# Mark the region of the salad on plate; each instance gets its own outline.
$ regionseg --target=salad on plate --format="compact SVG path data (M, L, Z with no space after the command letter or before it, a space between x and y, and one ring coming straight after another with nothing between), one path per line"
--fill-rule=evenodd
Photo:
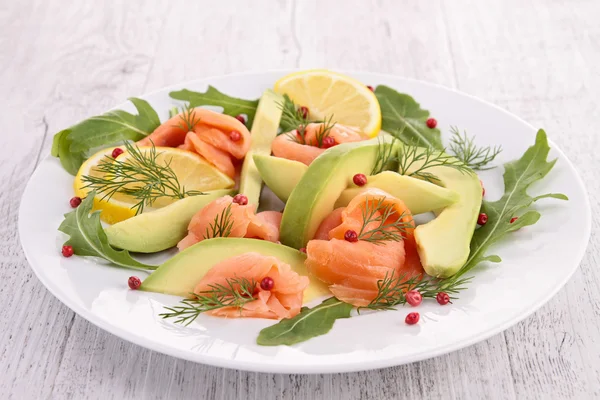
M169 93L174 103L168 120L161 122L157 112L143 99L130 98L138 114L116 109L81 122L55 135L51 152L74 178L71 208L58 229L67 236L61 255L104 259L110 266L139 270L126 282L131 289L167 294L160 317L175 324L192 325L197 318L257 318L274 320L255 340L260 346L293 345L330 332L337 320L365 313L398 311L406 313L405 324L419 324L419 305L425 301L448 307L468 288L477 265L502 261L489 247L501 240L510 240L510 233L536 223L540 216L533 203L545 198L568 200L564 194L552 193L531 197L526 189L546 176L554 166L545 132L539 129L534 142L520 158L504 164L504 193L497 201L485 201L485 187L477 171L495 168L501 146L478 146L476 137L454 126L445 144L436 119L411 96L381 84L375 88L344 75L325 70L296 71L280 79L258 99L234 98L211 86L204 92L180 90ZM143 254L161 253L169 259L157 265L148 262Z

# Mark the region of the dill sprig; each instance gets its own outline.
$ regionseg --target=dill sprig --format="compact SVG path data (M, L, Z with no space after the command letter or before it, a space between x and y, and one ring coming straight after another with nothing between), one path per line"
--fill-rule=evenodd
M336 122L332 122L333 118L333 114L323 121L321 126L320 126L318 131L316 134L316 141L317 139L316 147L317 147L321 148L323 144L323 140L329 136L331 132L331 129L335 126Z
M331 129L337 124L333 120L333 115L327 117L323 120L309 120L308 116L305 117L300 109L287 94L284 94L284 100L277 104L282 111L280 123L282 130L290 140L303 145L310 144L318 147L322 147L324 139L330 135ZM307 143L305 138L307 125L312 122L317 123L323 123L316 134L316 143Z
M93 170L100 172L100 176L85 175L82 179L85 184L83 188L94 190L101 195L102 200L109 199L118 193L132 197L137 201L131 208L136 211L136 215L143 212L145 206L152 206L157 199L164 197L168 198L181 199L185 197L206 194L199 191L188 191L180 183L176 174L170 166L171 160L165 160L163 165L156 160L161 153L157 153L154 143L148 151L143 152L136 146L126 141L124 145L129 157L122 161L105 156Z
M284 94L284 98L278 105L282 112L280 123L283 131L291 139L301 144L306 144L305 139L305 133L306 127L309 123L308 116L305 118L302 112L286 93ZM293 131L297 131L297 134Z
M406 229L415 228L412 222L405 222L401 219L407 215L405 213L399 214L395 209L393 203L385 204L385 197L379 199L375 202L372 202L367 195L365 205L362 211L362 225L358 235L358 239L378 245L383 244L383 242L390 241L398 242L403 240L403 234L406 233ZM377 224L374 228L368 229L368 226L373 223ZM391 219L391 223L387 221Z
M391 162L397 161L396 158L395 150L397 146L396 145L398 139L394 138L393 139L391 144L386 142L382 137L378 137L378 144L375 163L370 175L375 175L380 173L387 169Z
M468 174L473 173L467 165L460 160L445 153L445 149L441 151L433 148L425 148L412 145L405 145L399 148L397 160L399 164L399 174L406 175L426 180L430 182L438 179L435 175L427 171L427 169L438 167L446 167L455 169L464 174ZM416 169L409 171L416 162Z
M435 298L439 292L444 292L448 294L452 300L458 297L453 296L466 289L466 285L471 281L472 277L457 279L443 279L427 278L423 279L419 276L408 278L406 274L401 274L397 278L393 272L388 275L387 272L384 279L377 282L378 292L375 298L367 306L363 307L374 310L390 310L397 305L402 305L407 302L405 294L411 290L415 290L419 292L423 298Z
M205 232L204 239L208 239L218 237L228 237L231 233L234 223L231 211L232 206L230 203L220 214L216 215L213 222L209 224L209 227L207 227Z
M164 319L171 318L178 318L173 322L182 324L186 326L193 322L201 313L226 307L233 307L238 308L240 313L244 305L255 300L254 295L254 291L257 285L256 281L238 277L227 279L225 284L212 284L208 285L210 290L204 291L197 293L192 293L193 298L182 300L179 306L169 307L164 308L169 311L158 315Z
M487 170L495 167L489 167L485 168L485 166L494 160L499 155L502 150L501 146L497 146L477 147L474 142L475 136L469 138L464 130L462 135L456 127L451 127L452 137L450 140L450 149L456 158L460 160L471 168L477 170Z
M179 116L180 120L176 126L184 130L188 131L193 131L195 126L200 123L200 118L196 114L195 108L191 107L187 103L182 109L181 113Z

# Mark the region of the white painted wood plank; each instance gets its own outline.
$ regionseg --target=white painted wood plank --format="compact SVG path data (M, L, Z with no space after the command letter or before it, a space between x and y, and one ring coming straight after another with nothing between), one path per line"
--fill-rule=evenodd
M114 8L114 17L103 9L97 9L92 2L78 2L68 7L58 2L12 2L0 13L3 63L0 72L2 94L0 98L0 119L3 123L0 160L0 202L3 216L0 273L3 285L0 289L0 301L3 306L0 319L0 334L2 346L0 357L0 394L9 394L14 398L47 398L51 393L63 359L63 354L75 315L41 286L26 263L16 235L17 213L21 194L42 150L45 157L53 133L91 114L101 112L141 89L148 72L147 61L152 57L157 33L144 33L144 40L140 39L141 28L148 29L153 19L158 26L163 22L157 8L150 14L140 13L134 6ZM71 371L70 378L76 382L80 378ZM127 38L121 38L121 31L127 31Z
M593 122L598 122L598 93L599 29L595 19L600 6L592 1L561 2L509 1L399 4L391 1L360 2L349 7L342 1L295 1L232 3L195 2L152 3L152 8L133 1L117 6L104 7L81 1L68 6L54 2L14 2L0 11L0 116L9 135L2 134L0 209L8 221L1 230L0 261L3 286L0 290L0 337L5 345L0 354L0 392L16 398L224 398L536 398L540 397L583 398L600 394L600 349L597 325L600 321L598 259L600 240L595 234L581 269L563 291L537 314L503 334L464 350L418 364L361 373L307 376L260 374L214 368L175 359L131 345L88 324L59 303L33 278L14 235L18 202L26 180L32 170L42 142L47 152L50 134L86 116L103 111L130 96L188 79L237 71L290 67L327 67L393 73L452 86L495 102L538 126L543 126L580 169L590 191L595 216L599 210L599 161L589 149L600 148ZM594 218L594 231L598 233L599 221Z
M557 142L579 169L592 195L593 214L598 216L598 171L600 160L590 149L599 148L597 136L589 127L600 120L597 109L599 77L589 68L590 54L599 55L599 44L588 39L600 36L600 28L592 15L598 15L598 3L587 1L565 2L545 2L532 0L519 2L519 12L508 2L487 3L471 2L471 13L466 14L455 8L447 7L452 51L457 69L458 85L460 89L489 100L521 116L535 126L545 128L553 141ZM599 249L597 241L593 239L581 268L563 291L538 313L505 333L517 397L538 398L550 394L557 397L582 398L599 395L600 335L593 325L598 323L598 300L594 294L600 289L600 275L596 269ZM594 228L598 228L598 218L594 216ZM484 44L493 43L493 48Z

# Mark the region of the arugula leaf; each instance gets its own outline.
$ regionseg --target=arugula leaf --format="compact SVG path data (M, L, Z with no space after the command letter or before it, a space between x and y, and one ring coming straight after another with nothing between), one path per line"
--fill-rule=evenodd
M441 139L440 131L436 128L432 129L427 127L426 121L429 117L429 111L421 109L419 104L410 96L383 85L379 85L374 92L380 104L382 116L382 129L408 144L423 147L429 147L440 150L444 149Z
M85 120L70 128L71 132L69 137L72 141L71 148L72 151L86 151L92 148L108 144L126 140L139 141L151 133L161 124L158 116L154 109L145 101L137 98L128 99L133 103L139 114L140 115L134 115L122 110L113 110L99 116L95 116Z
M88 152L92 149L128 140L137 141L152 133L161 123L156 112L146 101L136 98L130 98L138 112L138 116L121 110L113 110L99 116L94 116L56 134L53 139L51 154L60 158L63 168L73 175L77 173L78 169L88 156Z
M120 267L147 270L154 270L159 267L144 264L137 261L131 257L128 251L124 250L116 250L109 244L108 239L100 221L100 211L91 213L94 198L96 193L95 191L90 193L76 209L66 214L64 220L59 227L59 231L63 232L70 236L69 240L63 244L73 246L74 254L82 256L90 256L102 258Z
M247 100L229 96L219 91L212 86L209 86L206 92L196 92L185 89L172 92L168 95L175 99L189 102L189 107L192 108L200 106L217 106L223 108L223 113L234 117L240 114L247 114L247 126L251 126L255 115L259 100Z
M325 334L330 331L334 324L335 320L342 318L349 318L353 306L349 304L342 302L334 297L325 300L319 305L310 309L304 306L300 313L291 319L285 319L276 324L262 330L257 339L257 344L265 346L287 345L291 345L305 341L311 338Z
M569 200L564 194L550 193L534 197L528 196L527 191L529 186L545 177L553 167L557 159L547 162L547 157L550 149L546 134L543 130L538 130L535 144L529 148L520 159L505 164L504 182L505 186L505 194L498 200L493 202L483 201L481 212L486 213L488 217L488 223L476 230L471 241L469 258L459 272L450 279L457 279L483 261L496 262L501 262L501 258L496 255L486 255L487 249L508 234L526 226L535 224L539 219L541 214L537 211L528 209L535 201L546 198L551 198L563 200ZM512 224L510 220L514 217L519 217Z
M53 139L53 143L51 153L53 156L58 157L64 169L73 175L75 175L79 168L86 158L84 152L72 152L70 148L72 141L69 136L71 132L68 128L56 134Z

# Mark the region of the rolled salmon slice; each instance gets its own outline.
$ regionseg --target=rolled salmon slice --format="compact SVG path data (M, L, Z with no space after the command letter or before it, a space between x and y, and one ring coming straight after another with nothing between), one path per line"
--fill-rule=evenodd
M395 277L403 267L405 258L404 242L387 242L381 245L377 245L364 241L360 241L353 243L344 240L332 239L330 240L310 240L307 247L308 258L305 263L309 271L319 279L328 284L331 291L338 299L356 306L366 306L376 297L378 288L377 283L393 273Z
M215 220L219 221L226 211L230 206L230 219L231 223L229 235L226 237L253 238L277 242L279 238L279 228L281 220L281 213L273 211L263 212L255 215L256 206L251 204L245 205L234 204L232 196L224 196L210 203L194 215L188 227L188 235L177 244L178 249L182 250L207 238L213 237L213 232L215 224Z
M281 224L282 216L282 212L270 211L265 211L258 214L253 218L249 225L245 236L250 238L254 237L261 238L268 241L275 242L279 241L279 228Z
M296 141L287 134L281 134L274 139L272 143L272 152L274 156L296 161L300 162L306 165L310 165L310 163L326 150L324 149L302 144Z
M388 225L401 218L404 227L403 238L409 238L414 237L414 230L415 226L412 214L403 201L394 197L383 190L373 188L367 190L353 199L341 213L341 217L342 223L329 231L329 238L344 239L344 235L347 230L353 230L359 233L363 224L365 213L370 214L369 210L382 209L388 207L394 212L390 214L385 222ZM368 232L375 228L380 223L376 222L371 222L365 227L364 231ZM372 219L381 218L381 210L372 214Z
M324 152L327 149L318 147L318 141L317 136L324 126L324 123L311 123L306 126L304 141L305 145L297 133L293 131L279 135L272 143L272 151L275 156L301 162L306 165L310 165L314 159ZM334 139L336 144L365 140L366 138L356 129L339 124L335 124L329 131L328 135Z
M354 198L346 208L338 208L323 220L317 231L315 239L308 242L306 266L317 278L330 285L329 288L338 299L357 306L366 306L378 295L378 281L392 277L407 279L422 275L423 271L417 251L414 236L414 222L411 214L402 201L378 189L371 189ZM353 230L359 234L364 223L364 217L369 214L367 206L373 211L372 216L382 218L380 211L374 211L378 205L380 209L388 206L392 212L388 214L387 225L399 219L407 226L401 234L404 240L375 243L364 240L360 240L354 243L344 240L345 231ZM368 232L379 225L379 222L372 222L365 227L364 232ZM368 240L372 234L363 238Z
M340 124L336 124L327 132L327 136L332 137L335 141L336 144L366 140L367 138L356 128L347 126ZM318 146L318 140L317 135L319 135L321 130L325 129L323 123L312 123L307 125L305 132L305 139L306 143L312 146Z
M329 232L342 224L342 215L347 207L341 207L336 209L335 209L322 221L317 230L313 239L324 240L330 240Z
M201 108L196 108L187 110L171 118L162 124L151 134L138 142L138 146L150 146L153 142L155 146L179 147L185 150L196 152L205 158L223 172L233 178L235 173L230 156L241 160L249 150L251 143L250 133L243 123L232 117L224 114ZM239 133L238 140L232 140L230 135L233 130ZM190 131L197 135L190 138Z
M237 278L255 282L255 300L245 303L241 309L236 307L226 307L206 312L211 315L230 318L247 317L275 319L291 318L299 313L302 305L303 293L309 284L309 277L301 276L292 270L289 265L280 261L276 257L266 256L258 253L250 252L224 260L212 267L195 287L194 293L201 294L211 290L211 286L216 285L228 286L228 279ZM273 279L274 284L272 290L263 290L260 286L260 282L266 277Z
M230 156L225 152L204 141L194 132L189 132L186 137L183 149L184 148L190 148L213 164L217 168L231 178L235 178L235 166L234 166Z

